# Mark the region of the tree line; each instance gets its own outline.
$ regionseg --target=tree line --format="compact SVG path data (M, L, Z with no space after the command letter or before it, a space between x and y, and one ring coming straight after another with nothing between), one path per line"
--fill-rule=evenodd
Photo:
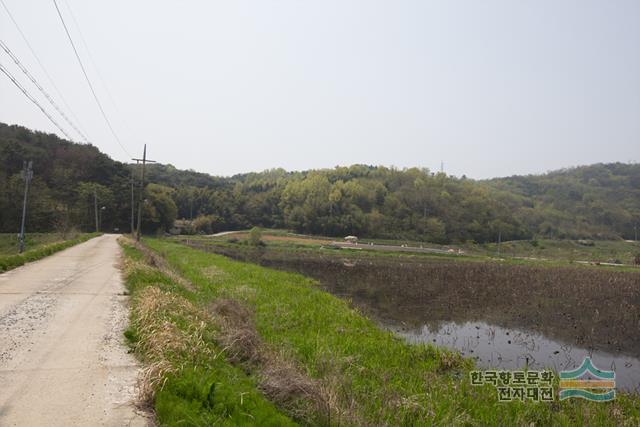
M351 234L378 238L407 239L440 243L529 239L535 237L616 239L634 237L634 229L640 218L640 165L616 163L573 168L540 175L520 176L479 181L418 168L402 169L363 165L297 172L276 169L227 177L217 177L193 171L179 170L170 165L148 165L148 184L144 191L143 230L148 233L175 230L190 233L206 233L257 226L291 229L297 232L335 236ZM15 232L19 224L23 185L20 175L23 160L33 160L35 172L29 204L28 229L38 231L75 227L85 230L94 230L94 191L103 209L103 230L129 232L131 211L131 179L138 174L137 166L114 161L93 146L70 143L52 135L30 131L22 127L0 124L0 232Z

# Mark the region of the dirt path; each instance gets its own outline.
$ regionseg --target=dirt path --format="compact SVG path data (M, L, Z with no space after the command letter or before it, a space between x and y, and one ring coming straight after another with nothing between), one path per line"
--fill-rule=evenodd
M126 325L128 314L122 279L118 267L120 249L116 241L117 236L105 235L60 252L42 260L0 275L0 426L106 425L111 426L147 425L147 420L135 411L132 402L134 398L134 386L138 368L136 360L127 353L122 333Z

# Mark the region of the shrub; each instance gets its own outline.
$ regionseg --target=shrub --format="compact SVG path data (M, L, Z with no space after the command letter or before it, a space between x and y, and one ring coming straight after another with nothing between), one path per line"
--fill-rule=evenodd
M216 228L216 224L219 223L219 218L214 215L208 215L204 216L199 216L193 220L191 224L193 229L193 232L197 234L210 234L214 232Z
M257 227L253 227L250 232L249 235L249 244L253 246L260 246L265 244L262 240L262 231Z

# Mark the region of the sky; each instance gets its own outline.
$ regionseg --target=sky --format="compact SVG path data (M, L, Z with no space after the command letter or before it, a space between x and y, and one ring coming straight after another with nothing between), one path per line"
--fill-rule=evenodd
M140 155L146 142L149 158L178 167L224 176L279 167L292 171L359 164L428 168L479 179L517 174L541 173L560 168L600 162L636 162L640 160L640 5L638 0L459 0L433 1L385 0L169 1L165 0L105 1L57 0L93 86L120 143L110 131L90 91L51 0L3 0L55 84L50 82L0 3L0 38L94 145L121 162ZM0 73L0 121L42 131L63 134L4 75ZM77 142L80 138L1 49L0 61Z

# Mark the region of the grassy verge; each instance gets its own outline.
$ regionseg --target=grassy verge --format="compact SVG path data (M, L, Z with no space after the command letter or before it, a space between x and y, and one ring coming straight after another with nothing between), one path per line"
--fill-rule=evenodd
M29 233L25 235L25 249L30 250L46 245L60 242L78 237L81 233L70 233L64 236L62 233L53 232L49 233ZM19 246L18 235L15 233L0 233L0 256L11 255L18 253Z
M619 395L615 402L603 404L573 400L546 404L529 402L499 403L494 388L470 386L469 378L472 362L447 351L424 345L409 345L380 329L346 302L320 290L314 281L300 275L277 271L203 252L163 240L148 240L147 244L167 262L191 287L187 297L195 307L208 307L225 300L245 308L243 318L250 317L258 340L271 351L276 352L308 378L319 396L307 400L322 404L297 405L303 409L302 415L276 399L277 394L265 393L280 409L299 421L310 424L353 425L595 425L637 424L640 420L640 400L635 396ZM251 363L240 365L264 392L264 382L259 381L266 367ZM168 289L176 285L164 284Z
M141 403L154 409L159 425L179 425L200 426L223 425L246 425L285 426L295 424L291 419L276 408L258 388L260 380L244 363L231 364L236 354L233 350L234 343L225 327L225 317L214 307L203 304L191 284L171 271L162 260L129 241L122 238L121 242L125 253L125 271L128 290L132 296L131 322L126 334L136 354L146 365L140 381ZM236 337L235 342L242 342L241 337Z
M88 233L72 239L48 244L42 244L33 249L27 250L21 254L11 255L0 255L0 273L24 265L25 263L35 261L70 247L88 240L99 235L99 233Z

